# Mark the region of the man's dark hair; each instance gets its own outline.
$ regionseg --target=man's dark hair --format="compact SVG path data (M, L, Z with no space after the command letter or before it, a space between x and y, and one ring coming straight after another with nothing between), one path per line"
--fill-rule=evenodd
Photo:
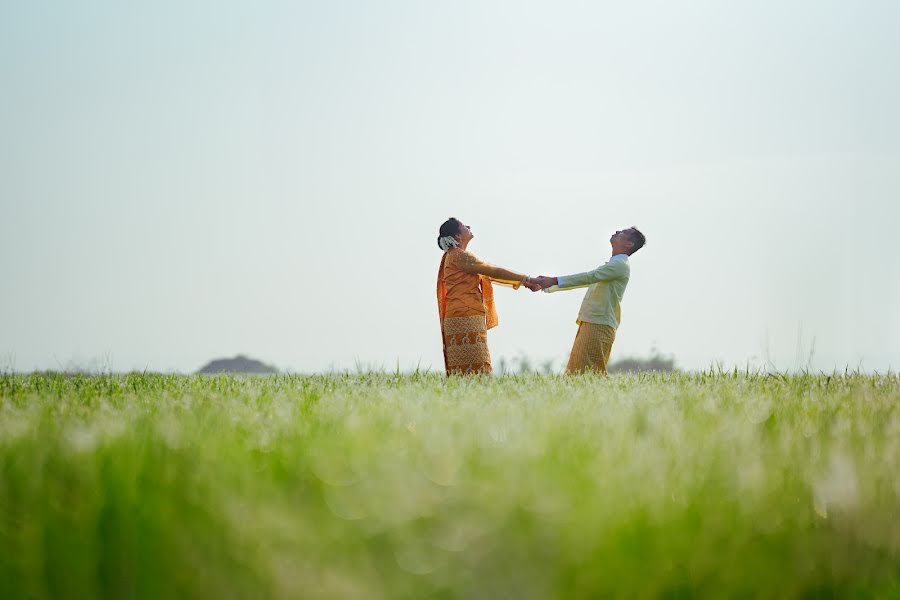
M440 248L439 240L443 237L459 235L462 225L462 223L457 219L451 217L440 226L438 240L438 244Z
M632 255L645 245L646 239L643 233L639 231L636 227L633 226L628 229L629 237L633 244L633 247L629 255Z

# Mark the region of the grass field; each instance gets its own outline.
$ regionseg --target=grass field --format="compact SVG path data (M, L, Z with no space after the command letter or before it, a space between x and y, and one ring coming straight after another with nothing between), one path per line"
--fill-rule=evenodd
M646 597L900 597L900 378L894 375L780 376L728 373L569 378L533 376L446 380L439 375L394 375L233 377L7 375L0 377L0 598L291 598L529 598L617 596Z

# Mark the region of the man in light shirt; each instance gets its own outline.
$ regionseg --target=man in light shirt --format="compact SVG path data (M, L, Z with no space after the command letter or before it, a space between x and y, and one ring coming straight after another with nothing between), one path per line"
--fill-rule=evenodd
M607 375L607 366L616 331L621 320L620 304L630 277L629 257L645 245L645 236L635 227L617 231L611 237L612 256L605 264L592 271L572 275L553 277L543 276L533 279L548 293L579 288L588 288L581 306L577 321L579 327L566 369L567 374L591 372Z

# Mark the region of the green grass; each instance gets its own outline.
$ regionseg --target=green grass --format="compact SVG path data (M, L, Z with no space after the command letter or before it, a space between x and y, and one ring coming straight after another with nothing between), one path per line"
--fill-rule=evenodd
M5 598L290 598L525 598L619 596L656 597L900 597L900 379L896 376L779 376L711 373L600 378L533 376L446 380L438 375L393 375L240 377L7 375L0 377L0 597Z

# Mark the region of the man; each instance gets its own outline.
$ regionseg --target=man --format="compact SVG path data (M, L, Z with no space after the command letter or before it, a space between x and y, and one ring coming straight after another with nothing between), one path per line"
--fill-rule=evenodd
M567 276L553 277L542 276L534 279L547 293L578 288L588 287L577 320L579 326L566 369L567 374L587 372L607 373L607 366L616 331L621 319L620 304L630 276L629 257L645 245L645 236L635 227L617 231L609 238L613 254L607 263L592 271Z

